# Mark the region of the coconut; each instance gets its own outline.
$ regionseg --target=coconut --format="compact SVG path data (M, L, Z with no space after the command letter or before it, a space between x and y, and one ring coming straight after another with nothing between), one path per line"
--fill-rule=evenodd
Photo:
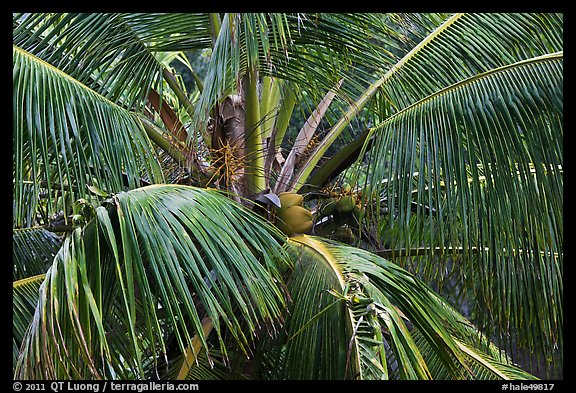
M292 206L278 211L276 218L276 224L279 229L287 235L290 236L301 233L307 233L312 229L313 223L312 213L303 207L299 206Z
M340 198L336 204L336 210L343 213L347 213L353 211L356 205L356 203L355 198L351 195L346 195L341 198Z
M281 209L285 209L294 206L302 206L303 204L303 196L299 194L291 192L283 192L278 195L281 205Z

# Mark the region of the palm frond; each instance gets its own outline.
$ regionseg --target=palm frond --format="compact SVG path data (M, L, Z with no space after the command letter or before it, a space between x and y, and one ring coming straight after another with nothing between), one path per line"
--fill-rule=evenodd
M484 72L535 57L563 50L563 21L562 14L510 13L503 14L495 13L470 13L468 14L456 14L446 20L445 24L418 43L404 58L389 71L390 75L386 79L381 88L382 93L392 104L396 110L400 110L446 87Z
M265 352L275 355L264 363L270 370L260 371L270 379L353 379L358 370L356 350L349 355L349 341L354 329L351 316L344 303L339 298L332 295L331 291L338 293L344 292L345 283L339 267L332 259L324 257L320 251L306 247L300 250L293 248L294 269L287 280L287 284L291 298L285 324L275 342L278 347ZM293 243L297 248L299 243Z
M512 362L510 358L501 353L493 344L487 342L482 338L481 343L477 332L474 332L472 339L476 347L464 344L455 337L454 341L461 350L469 368L471 377L475 380L534 380L538 378L521 369ZM433 379L436 380L454 380L453 376L443 365L440 361L429 355L431 351L430 345L418 330L414 328L412 335L417 346L421 348ZM461 322L467 324L467 321Z
M204 128L208 118L208 114L215 104L224 99L228 94L232 94L235 90L241 74L240 61L240 46L237 28L240 19L234 14L224 14L218 35L216 38L204 80L204 87L195 107L196 120L194 124L198 127ZM193 137L189 134L189 139Z
M212 44L210 20L208 14L198 13L124 13L120 15L123 21L128 24L134 33L142 43L144 43L149 51L154 52L189 51L188 50L210 48Z
M57 254L42 286L34 320L24 342L16 371L18 378L52 377L57 378L108 378L145 377L142 364L167 355L168 350L183 354L188 346L192 349L192 337L197 334L203 349L209 348L202 332L201 318L210 317L223 358L227 353L223 335L233 340L240 349L247 353L255 331L278 319L285 299L280 271L287 259L282 248L283 236L262 219L215 191L172 185L155 185L118 194L96 210L96 218L84 227L76 229ZM163 333L167 330L174 336L174 345L170 348Z
M475 282L479 310L477 323L489 336L494 333L504 339L506 327L511 325L518 333L517 345L535 349L551 355L562 342L562 209L563 194L562 167L563 53L559 52L526 60L472 77L429 96L393 115L373 131L372 147L366 158L368 164L367 195L384 199L388 225L382 227L388 238L387 248L441 247L444 253L463 246L467 262L458 266ZM383 211L379 203L375 212L378 218Z
M12 249L13 261L13 279L18 280L37 275L46 273L53 259L61 244L61 239L56 234L41 227L32 228L13 229L13 245Z
M246 379L244 375L239 375L233 370L231 370L230 365L234 360L222 358L221 352L211 348L208 355L203 351L199 353L196 364L193 365L184 379L187 380L225 380ZM178 373L185 357L180 355L174 357L165 374L161 375L162 379L171 380L177 379ZM229 358L239 357L245 359L244 355L240 353L236 353L229 352Z
M126 107L140 109L146 101L150 88L159 89L162 78L162 64L154 58L154 53L162 51L177 51L211 47L211 32L208 14L180 13L173 14L143 13L122 14L108 13L76 14L33 13L33 14L14 14L13 43L66 73L105 97Z
M19 279L13 282L13 331L13 372L15 369L18 356L20 352L20 346L33 318L36 305L38 301L40 284L44 281L45 275L43 274L37 275Z
M130 27L119 14L96 13L77 14L73 13L63 14L14 14L13 44L17 46L59 69L103 96L128 108L136 107L140 109L145 102L149 88L157 86L161 82L162 74L160 65Z
M40 192L44 191L48 213L53 214L62 209L66 215L71 202L80 197L89 198L88 185L94 185L110 193L140 186L141 172L153 182L161 181L162 176L150 142L136 117L88 88L84 85L20 48L13 46L13 105L14 115L13 136L14 226L18 227L31 222L29 215L35 213ZM24 198L26 181L32 184L32 197ZM71 193L71 200L57 197L65 191ZM33 206L25 206L27 200L31 202Z
M524 14L520 13L508 14L472 13L470 14L455 14L445 19L441 24L407 53L401 50L404 56L394 64L375 72L382 77L372 79L369 86L365 86L350 96L355 100L332 127L330 135L319 143L295 178L295 191L305 185L313 169L328 149L349 125L350 119L356 117L361 109L367 105L372 109L364 127L369 127L386 119L391 115L449 86L488 71L524 60L562 50L562 40L563 22L561 14ZM427 31L435 24L427 22L421 25L417 21L415 30ZM393 35L387 40L383 40L384 47L399 40ZM407 17L410 19L426 21L434 18L419 18ZM396 21L404 19L402 15L391 18Z
M401 269L387 265L385 261L381 260L362 250L326 242L319 239L306 239L306 243L324 248L330 257L339 264L350 288L347 295L355 317L355 324L363 328L357 334L356 339L363 350L360 359L368 375L378 375L380 379L394 375L401 379L430 379L431 375L420 350L416 345L411 335L409 326L414 325L426 334L433 347L433 352L457 377L464 378L465 365L442 321L444 314L437 304L431 301L428 291L424 284L417 281ZM382 363L382 368L389 367L386 373L374 374L373 363L376 358ZM387 350L394 361L384 361ZM396 363L396 370L392 367L391 363ZM367 322L361 324L361 318Z
M260 343L259 353L266 353L257 362L257 372L260 377L274 379L455 379L511 378L530 375L515 367L505 356L495 357L500 351L486 340L479 342L479 332L458 313L444 302L419 279L396 265L366 251L316 237L301 235L290 239L294 268L287 280L291 298L284 327L274 339L270 338ZM482 367L483 374L475 372Z

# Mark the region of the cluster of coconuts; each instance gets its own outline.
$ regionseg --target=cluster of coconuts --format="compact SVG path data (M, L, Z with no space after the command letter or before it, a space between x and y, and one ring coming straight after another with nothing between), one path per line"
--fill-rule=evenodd
M282 232L288 236L292 236L296 234L309 233L313 226L313 218L312 213L303 206L303 196L299 194L291 192L283 192L278 195L280 203L280 207L276 208L276 217L275 224ZM335 198L330 198L324 203L320 212L320 216L326 216L332 214L344 214L346 215L351 214L355 216L358 221L364 215L359 195L352 193L350 185L346 185L339 196Z
M328 198L322 205L321 216L327 216L333 214L344 214L351 213L359 218L363 213L359 195L352 194L350 185L346 185L342 190L342 194L337 197Z
M280 207L276 209L276 226L284 233L289 236L301 233L308 233L312 229L313 223L312 213L310 211L303 207L303 196L299 194L290 192L283 192L278 195L280 202Z

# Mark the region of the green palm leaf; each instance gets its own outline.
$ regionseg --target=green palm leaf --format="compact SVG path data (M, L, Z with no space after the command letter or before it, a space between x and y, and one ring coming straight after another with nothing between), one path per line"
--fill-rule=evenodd
M279 341L286 344L280 351L276 351L277 357L270 365L273 371L271 379L352 379L357 370L356 354L348 355L348 342L353 330L352 320L344 304L327 291L331 290L342 291L345 284L337 266L328 259L318 262L318 255L312 250L307 249L308 253L294 253L295 267L287 281L292 301L285 324L285 338L281 335ZM347 367L347 357L351 362Z
M160 356L165 356L168 349L162 326L174 336L176 353L184 353L187 347L192 347L192 337L198 333L203 348L208 348L200 320L206 316L211 319L222 356L226 357L227 351L222 338L232 339L242 351L247 352L255 331L278 318L284 301L280 268L286 259L281 248L282 237L261 219L218 193L184 186L163 185L147 187L119 194L97 209L97 217L85 227L77 229L64 243L43 283L34 322L26 337L16 371L17 378L109 378L144 377L143 362L156 363Z
M40 13L36 14L14 14L13 44L33 54L114 102L122 99L127 107L142 105L147 96L148 86L159 83L162 77L159 65L151 54L146 51L144 46L119 14L92 13L88 14L47 14Z
M210 27L208 15L203 14L124 14L102 13L79 14L73 13L62 14L34 13L34 14L14 14L13 43L59 69L103 96L126 107L141 109L146 102L150 87L160 91L163 66L154 57L153 52L207 47L210 43Z
M372 148L365 158L369 162L366 193L384 199L388 212L381 229L389 249L416 248L424 244L431 248L440 247L440 254L451 253L450 249L463 248L467 263L457 266L475 282L480 317L477 322L488 335L495 333L504 339L505 326L512 325L518 332L518 345L553 353L556 346L561 345L562 307L562 164L563 56L562 52L522 61L472 77L442 90L419 101L390 117L373 131ZM539 345L535 337L544 338Z
M45 277L46 273L61 245L62 241L56 234L41 227L13 229L13 245L12 250L13 262L13 369L15 368L23 338L32 320L38 299L39 288Z
M185 380L219 380L246 379L241 376L231 372L230 367L228 363L235 361L230 359L223 359L221 354L216 350L211 350L209 357L203 350L199 355L197 359L197 363L192 366L184 379ZM175 356L167 371L166 375L161 379L176 380L181 366L184 360L182 356ZM237 354L229 353L229 357L238 356L244 358L243 354L239 353Z
M414 276L396 265L368 252L315 237L299 236L290 239L293 246L295 266L287 281L291 296L285 327L275 341L269 340L264 348L271 357L260 364L262 374L274 379L426 379L527 378L531 376L516 367L491 344L478 340L478 331Z
M141 173L154 182L162 179L159 164L151 154L153 150L140 122L135 116L104 98L72 78L18 47L13 46L13 105L14 115L13 138L14 226L18 227L31 222L30 214L35 214L41 188L45 190L48 214L57 213L61 208L67 215L72 201L81 197L89 198L88 185L94 185L110 193L140 186ZM26 206L25 189L26 182L32 183L32 197L28 199L32 206ZM67 199L56 196L65 191L72 195Z
M20 351L21 344L33 318L36 305L38 301L39 291L41 285L45 277L44 273L37 275L20 279L13 282L13 331L13 370L14 372Z
M456 14L446 20L444 25L424 39L391 70L390 75L382 86L382 92L398 111L446 87L484 72L535 57L563 50L563 21L562 14L517 13L511 14L485 13L470 13L468 14Z
M48 269L53 259L61 244L61 240L56 234L41 227L32 228L13 229L13 245L12 249L13 261L13 279L17 280L45 273Z
M184 51L207 48L211 47L212 41L212 32L210 21L209 14L199 13L131 13L129 14L120 14L122 20L126 22L140 41L145 44L148 50L152 52L161 52Z
M237 35L236 26L238 22L234 15L224 14L218 34L215 41L203 86L202 93L197 102L195 111L196 115L195 124L201 127L208 117L209 111L219 102L234 91L234 85L237 79L240 75L240 54L239 39Z
M295 178L295 190L305 185L313 169L337 138L346 130L350 131L350 120L359 114L360 110L367 105L370 109L366 127L371 127L372 122L378 123L393 114L449 86L488 71L534 57L562 50L563 19L561 14L521 14L471 13L445 16L445 21L423 38L407 52L400 51L404 56L394 64L376 72L382 77L371 79L370 84L351 97L356 97L355 102L340 115L329 133L308 157L306 162ZM429 30L435 23L424 24L416 23L416 35ZM392 34L387 40L383 39L383 46L394 45L399 39ZM410 16L407 25L415 24ZM402 16L393 18L402 20ZM426 21L428 18L417 18Z

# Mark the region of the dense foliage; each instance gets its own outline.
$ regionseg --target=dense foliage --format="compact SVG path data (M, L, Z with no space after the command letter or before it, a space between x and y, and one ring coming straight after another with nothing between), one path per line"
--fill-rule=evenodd
M514 13L510 14L280 14L25 13L13 15L13 369L15 379L35 379L498 379L563 378L563 18L561 14Z

